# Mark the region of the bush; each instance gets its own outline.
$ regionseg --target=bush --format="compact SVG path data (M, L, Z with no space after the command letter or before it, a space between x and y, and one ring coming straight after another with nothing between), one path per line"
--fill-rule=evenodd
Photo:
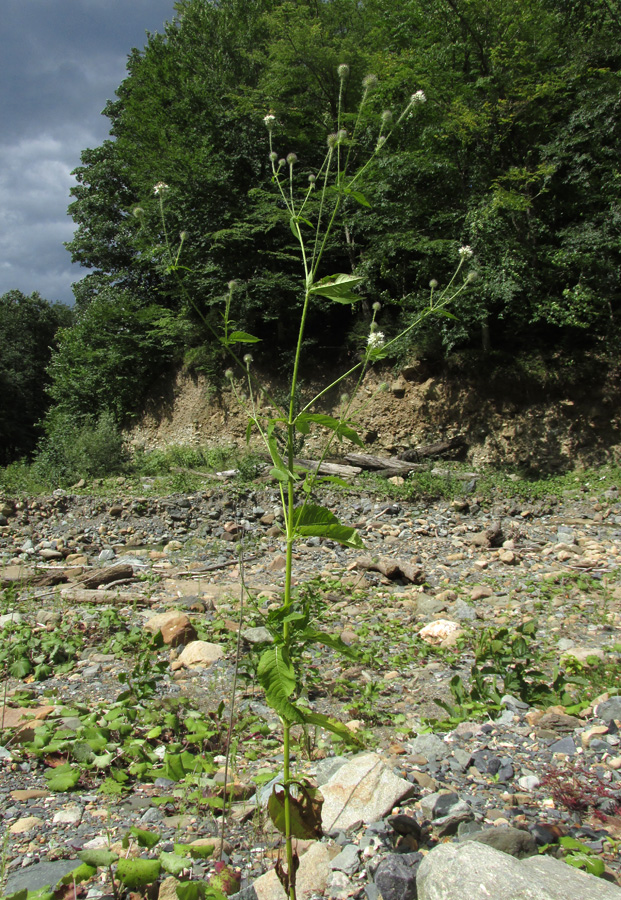
M34 460L32 469L34 478L54 487L70 485L83 477L102 477L125 471L130 459L122 434L111 413L105 411L95 420L77 420L65 412L53 411L46 423L46 435Z

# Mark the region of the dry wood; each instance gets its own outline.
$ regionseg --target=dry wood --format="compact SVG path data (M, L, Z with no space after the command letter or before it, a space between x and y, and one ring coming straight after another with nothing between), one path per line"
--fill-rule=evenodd
M99 570L94 570L74 580L79 586L87 588L95 589L102 585L106 585L119 580L131 580L133 577L133 567L128 564L122 564Z
M349 477L361 473L361 468L356 465L346 465L334 463L323 462L320 464L316 461L299 458L294 459L294 465L303 467L317 472L321 475L330 475L340 477Z
M345 460L352 465L365 469L380 470L394 470L394 474L403 474L415 470L427 469L424 465L404 461L395 457L380 457L366 454L350 453L345 456Z

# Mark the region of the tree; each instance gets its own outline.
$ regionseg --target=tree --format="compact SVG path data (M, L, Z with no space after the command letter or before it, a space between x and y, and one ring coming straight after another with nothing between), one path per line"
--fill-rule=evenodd
M0 358L0 463L4 465L34 450L38 436L37 424L43 416L49 404L49 399L46 394L47 377L46 372L60 326L70 324L71 312L67 306L47 303L36 291L28 297L18 290L11 290L0 297L0 344L2 351Z

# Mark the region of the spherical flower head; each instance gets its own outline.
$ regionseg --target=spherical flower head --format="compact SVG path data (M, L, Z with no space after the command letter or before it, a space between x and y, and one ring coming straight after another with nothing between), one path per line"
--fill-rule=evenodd
M438 283L437 279L433 278L435 279L431 279L429 283L429 287L433 290L434 290L438 287Z
M466 279L466 283L474 283L478 281L479 277L479 273L475 271L470 271Z
M316 176L313 174L309 174L308 179L309 183L312 185L314 185L316 181Z
M253 360L252 354L248 353L244 355L243 360L246 366L249 367Z
M138 219L142 219L144 216L144 209L140 207L136 207L133 211L133 216L137 218Z
M461 259L466 260L470 259L473 255L473 251L469 245L464 245L460 247L458 252Z
M229 291L231 292L236 288L237 284L235 280L232 280L228 282L227 286Z
M388 109L383 111L381 116L381 120L383 124L388 125L392 122L393 118L393 114L391 110Z
M380 135L377 142L376 147L377 150L381 149L381 147L385 144L387 139L385 135Z
M347 138L347 130L343 128L339 130L337 134L339 144Z
M378 77L374 74L368 74L363 78L362 83L363 88L366 92L376 87L378 83Z
M297 161L297 155L292 152L287 155L286 160L286 161L289 166L293 166Z
M370 350L374 350L379 349L384 346L385 342L385 337L383 332L379 331L371 331L367 339L367 345Z
M346 405L349 401L349 396L347 393L343 393L342 395L341 393L340 401L342 405Z
M230 368L224 371L224 377L228 380L232 380L233 378L233 372Z
M330 133L327 138L327 144L329 149L331 150L335 148L338 142L338 133Z
M372 308L373 312L378 313L381 309L381 302L377 301L372 304Z
M264 117L263 121L268 131L272 131L276 123L276 117L273 113L269 113Z
M282 158L278 160L278 166L281 167L286 165L286 160L283 158Z
M153 191L156 196L164 195L169 189L168 185L162 181L160 181L154 186Z
M278 159L278 155L276 151L271 151L269 155L269 158L272 163L276 163Z
M180 241L183 242L187 239L187 232L185 231L181 231L179 235Z
M423 90L418 90L412 94L410 100L410 104L417 105L425 103L427 99L425 94Z
M349 74L349 67L346 63L342 63L337 67L338 76L341 81L347 78Z

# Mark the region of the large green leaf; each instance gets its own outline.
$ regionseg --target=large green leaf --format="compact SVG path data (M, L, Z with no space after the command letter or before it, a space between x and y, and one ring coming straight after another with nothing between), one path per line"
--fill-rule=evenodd
M360 301L360 295L352 293L351 289L361 283L364 279L360 277L343 274L339 274L335 276L328 276L322 279L318 282L310 289L309 293L323 296L336 302L347 304Z
M77 853L78 858L88 865L93 866L97 868L110 866L119 859L118 854L108 850L100 849L102 850L82 850Z
M128 832L123 839L123 847L125 848L129 847L131 838L135 839L139 846L147 849L151 849L161 840L161 835L154 832L141 829L135 826L131 826Z
M138 890L145 887L158 879L161 869L161 864L159 859L152 860L139 858L131 859L121 858L118 862L116 872L117 878L127 887L134 890Z
M303 724L305 715L288 699L294 691L296 685L295 672L284 649L277 645L264 651L260 658L257 670L257 677L265 691L267 701L277 714L288 721Z
M346 644L340 636L324 632L311 628L307 628L302 632L301 637L306 643L313 644L322 644L352 659L359 659L359 653L357 649Z
M258 343L261 339L246 332L242 331L233 331L228 337L227 344L242 343Z
M363 549L364 545L356 530L348 526L343 526L332 512L324 507L312 504L306 504L294 513L294 529L299 536L317 536L327 538L356 549Z
M295 420L295 424L298 431L303 434L309 434L309 423L314 422L333 431L340 440L344 437L363 448L364 444L357 433L349 424L327 414L313 413L300 413Z
M161 852L159 857L163 869L170 874L178 877L184 869L191 868L191 862L187 857L179 856L178 854L169 852Z
M66 792L75 787L80 777L80 770L71 766L70 764L66 764L45 773L49 789L56 792Z
M297 796L290 795L289 801L290 813L290 832L292 836L302 839L309 839L314 840L322 836L321 811L324 799L320 791L307 782L296 782ZM282 834L286 834L285 809L285 791L275 785L268 801L268 812L275 826Z
M315 725L322 727L338 736L347 743L358 747L362 746L362 742L343 723L322 714L305 711L305 720L307 724Z

